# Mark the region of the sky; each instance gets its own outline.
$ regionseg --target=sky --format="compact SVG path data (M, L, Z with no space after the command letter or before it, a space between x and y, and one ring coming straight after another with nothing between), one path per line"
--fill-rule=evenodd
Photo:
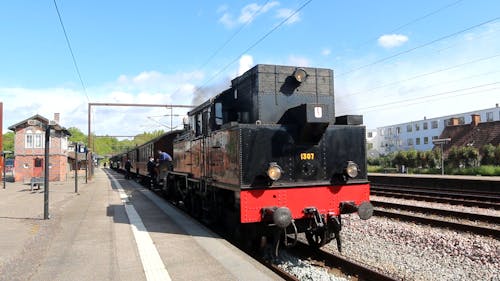
M5 0L0 2L0 100L3 104L3 133L9 132L7 128L36 114L52 119L55 113L60 113L60 124L66 128L75 127L88 134L88 103L127 103L165 105L196 105L230 87L230 80L257 64L272 64L328 68L334 70L335 105L336 115L359 114L364 116L364 124L370 129L395 124L495 107L500 101L500 0L432 0L406 1L388 0L370 1L366 0L340 1L336 0L242 1L133 1ZM175 107L115 107L93 106L91 131L98 136L132 136L146 131L179 129L187 109Z

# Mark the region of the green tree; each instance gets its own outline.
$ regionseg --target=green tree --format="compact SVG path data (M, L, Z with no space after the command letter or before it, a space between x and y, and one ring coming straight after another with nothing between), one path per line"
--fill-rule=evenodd
M8 132L3 135L3 150L5 151L9 151L14 152L14 145L15 133L13 132Z
M74 127L67 128L71 135L69 138L69 142L75 143L73 142L83 143L87 145L88 140L87 135L86 135L77 128L75 127Z
M407 164L406 162L407 167L409 167L416 168L418 165L418 154L416 150L412 149L407 151L406 150L407 160Z
M495 155L495 160L494 164L496 165L500 165L500 143L495 149L494 153Z
M491 144L486 144L488 145L484 145L480 150L481 160L481 164L484 165L495 165L495 146L494 146Z

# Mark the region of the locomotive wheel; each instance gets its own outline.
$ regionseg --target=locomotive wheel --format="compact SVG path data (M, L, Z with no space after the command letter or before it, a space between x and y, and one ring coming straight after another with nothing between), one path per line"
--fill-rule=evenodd
M323 246L327 243L329 242L327 238L327 234L326 231L322 230L318 230L314 232L307 231L305 234L309 245L314 248L319 248Z

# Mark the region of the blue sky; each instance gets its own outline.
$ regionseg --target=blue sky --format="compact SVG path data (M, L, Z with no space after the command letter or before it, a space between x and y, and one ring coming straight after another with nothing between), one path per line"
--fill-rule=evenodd
M4 134L9 126L37 113L51 119L55 112L61 113L61 124L66 127L77 127L87 133L87 106L88 102L167 104L196 104L228 87L230 79L252 66L261 63L332 68L335 74L336 114L362 114L368 128L464 112L493 107L500 101L500 1L445 0L429 1L339 1L335 0L265 1L56 1L81 77L77 73L53 0L37 1L6 0L0 3L0 100L4 105ZM158 108L117 108L94 107L92 130L98 135L130 135L159 129L168 130L171 124L168 114L183 115L186 110ZM182 121L176 116L172 118L174 127Z

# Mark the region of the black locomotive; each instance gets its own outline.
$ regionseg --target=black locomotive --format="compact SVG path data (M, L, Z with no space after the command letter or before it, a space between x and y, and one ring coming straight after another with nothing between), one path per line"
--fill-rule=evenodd
M220 225L244 241L258 241L265 237L278 244L288 234L305 233L310 246L320 247L335 238L340 251L341 214L357 212L363 220L372 216L373 208L369 201L369 183L367 179L365 129L362 123L362 116L354 115L335 117L335 106L333 80L333 71L329 69L270 65L258 65L231 81L231 87L188 112L189 122L183 132L176 132L176 138L169 144L173 150L174 167L172 171L164 168L160 174L161 189L169 198L181 203L193 215L207 222Z

